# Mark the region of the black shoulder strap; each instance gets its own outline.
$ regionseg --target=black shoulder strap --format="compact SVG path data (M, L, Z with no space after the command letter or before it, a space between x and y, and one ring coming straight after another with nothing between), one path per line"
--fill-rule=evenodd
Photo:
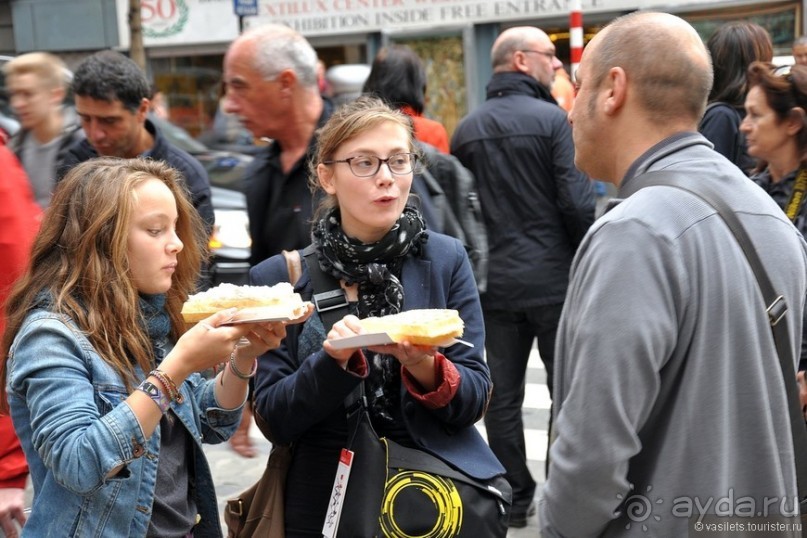
M307 266L314 293L312 299L319 314L326 332L339 320L349 312L349 305L346 294L339 281L334 277L324 272L320 267L315 248L312 243L301 252ZM367 404L364 393L364 385L361 381L347 396L344 401L347 414L348 426L348 448L352 447L361 420L366 416L369 424L369 415L367 415Z
M782 295L778 294L769 278L754 246L744 227L735 213L716 192L702 182L697 183L696 188L683 184L680 175L667 171L655 171L644 174L639 180L638 187L658 186L668 186L683 190L701 199L715 209L730 229L742 249L757 280L764 299L786 391L791 424L791 430L796 458L797 485L799 498L802 503L807 497L807 430L801 408L787 321L785 317L788 308Z
M302 251L302 256L306 264L313 288L312 300L321 319L327 333L334 324L349 312L349 305L346 294L339 281L334 277L324 272L320 266L314 245L310 245Z

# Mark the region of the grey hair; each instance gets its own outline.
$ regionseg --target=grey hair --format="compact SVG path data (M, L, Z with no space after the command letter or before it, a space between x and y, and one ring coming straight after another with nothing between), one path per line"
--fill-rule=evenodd
M511 63L513 54L517 51L529 48L530 40L539 38L544 35L543 31L535 27L529 26L522 26L518 27L511 27L502 32L496 40L491 50L491 64L494 71L504 70L502 68L509 68Z
M793 47L807 45L807 35L802 35L795 40L792 45Z
M318 58L314 49L304 37L290 28L279 24L265 24L249 30L243 34L242 39L253 41L255 46L254 66L267 81L273 79L285 69L292 69L303 87L317 87L317 66Z

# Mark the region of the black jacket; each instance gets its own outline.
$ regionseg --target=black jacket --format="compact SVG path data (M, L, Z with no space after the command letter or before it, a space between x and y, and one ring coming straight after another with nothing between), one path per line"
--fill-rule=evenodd
M744 134L740 130L740 125L746 114L742 107L738 108L724 102L713 102L708 105L699 126L699 132L714 144L714 149L723 155L736 165L745 173L749 175L756 165L756 159L748 155L746 142Z
M214 218L209 179L206 171L196 159L183 150L173 145L161 135L160 131L156 128L150 120L145 119L145 127L154 139L154 144L150 151L141 156L161 161L166 163L179 171L182 175L190 192L192 202L207 226L209 232L213 230ZM66 155L58 175L60 181L72 167L82 162L99 156L97 152L86 138L72 146Z
M245 186L252 244L250 263L254 266L264 260L285 250L301 249L311 243L311 223L314 201L308 186L308 162L316 148L316 137L312 137L307 153L296 163L288 174L284 174L280 161L281 148L277 140L255 155L245 174ZM321 128L332 114L334 107L329 100L323 99L324 106L317 128Z
M452 153L475 175L489 243L488 286L482 297L483 307L494 309L515 309L562 303L565 296L571 262L577 247L594 219L595 203L593 187L589 179L574 166L574 150L570 126L565 112L557 106L548 91L534 79L520 72L495 73L487 86L487 101L464 118L455 131L451 142Z

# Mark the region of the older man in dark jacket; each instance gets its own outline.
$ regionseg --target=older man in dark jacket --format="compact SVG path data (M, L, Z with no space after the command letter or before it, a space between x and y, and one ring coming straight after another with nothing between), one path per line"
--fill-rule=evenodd
M568 282L568 274L575 251L594 218L595 204L593 188L589 179L575 168L573 143L565 112L557 106L549 91L558 64L553 43L544 32L531 26L506 29L496 40L491 53L494 74L487 87L487 101L460 123L451 142L452 153L476 175L490 249L487 290L482 296L486 333L486 353L495 388L485 421L489 443L507 470L507 477L513 488L512 527L523 527L535 511L534 498L536 484L526 464L526 451L521 412L528 358L535 339L547 372L547 382L551 392L555 337Z

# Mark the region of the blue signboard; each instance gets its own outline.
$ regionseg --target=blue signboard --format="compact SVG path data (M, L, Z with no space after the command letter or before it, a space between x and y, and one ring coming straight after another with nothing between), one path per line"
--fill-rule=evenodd
M234 0L234 11L237 16L258 16L258 0Z

